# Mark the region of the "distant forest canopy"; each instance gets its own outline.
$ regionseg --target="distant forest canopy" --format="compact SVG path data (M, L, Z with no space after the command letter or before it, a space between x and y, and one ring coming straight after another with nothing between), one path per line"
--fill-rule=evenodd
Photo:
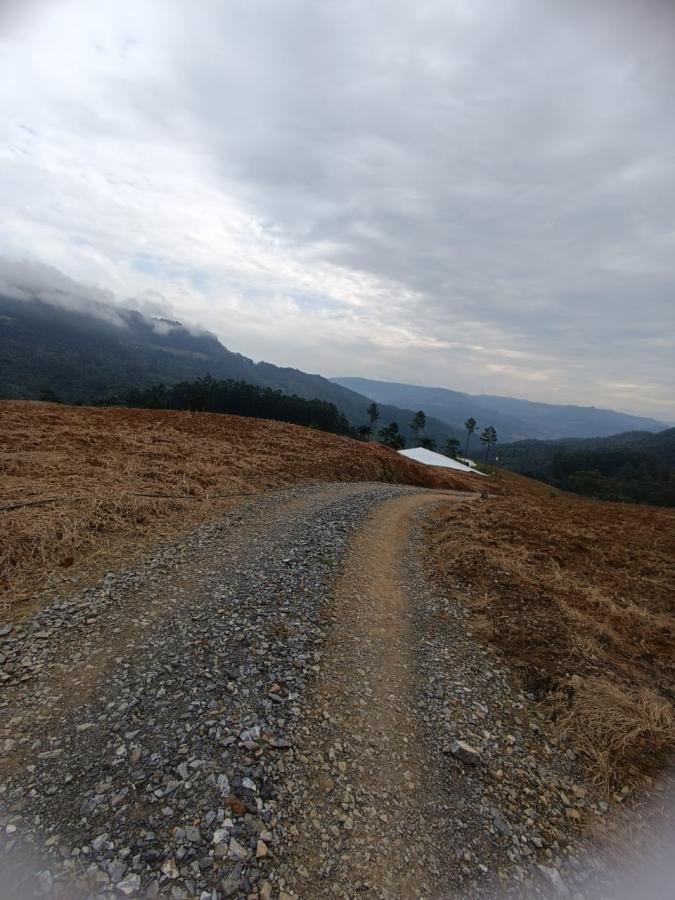
M599 499L623 502L644 503L661 506L675 506L675 427L655 434L646 432L631 432L606 438L572 441L525 441L500 447L500 465L551 484L556 487Z
M308 400L295 395L289 395L270 388L264 388L241 381L219 380L209 375L192 381L183 381L169 387L161 384L142 389L132 389L120 397L112 397L97 402L93 405L122 405L135 408L196 411L228 414L277 420L310 427L337 434L355 436L355 431L344 416L333 403L316 399Z
M627 450L588 450L584 451L566 451L556 454L552 463L553 483L565 489L589 496L616 501L647 503L654 505L675 506L675 469L665 464L660 464L656 458L644 453Z

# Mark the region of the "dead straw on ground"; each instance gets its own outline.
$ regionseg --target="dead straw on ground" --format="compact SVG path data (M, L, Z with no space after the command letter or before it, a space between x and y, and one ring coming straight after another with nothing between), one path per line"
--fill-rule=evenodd
M75 585L112 568L124 567L146 549L211 519L250 494L281 487L323 481L381 481L437 488L472 489L471 478L435 472L381 447L279 422L199 413L72 407L52 404L0 401L0 473L2 486L0 522L3 537L0 549L0 616L16 614L22 603L63 584Z
M623 778L660 770L671 760L675 744L673 723L675 664L675 510L598 502L551 490L535 482L504 472L496 474L502 492L488 501L438 509L428 530L430 557L449 590L460 591L470 601L474 636L496 645L530 691L550 705L574 746L588 761L595 777L608 786Z

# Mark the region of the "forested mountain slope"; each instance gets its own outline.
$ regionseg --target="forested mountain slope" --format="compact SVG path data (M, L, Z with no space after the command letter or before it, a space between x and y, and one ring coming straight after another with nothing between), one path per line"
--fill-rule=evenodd
M498 452L499 466L543 480L563 489L604 499L649 503L656 505L675 505L675 427L656 433L632 431L603 438L549 441L527 440L501 446Z
M259 363L228 349L211 333L186 327L179 322L148 317L137 311L100 303L88 304L86 312L59 307L39 300L19 300L0 296L0 397L12 399L38 399L44 390L51 390L61 400L88 402L163 383L169 385L210 374L217 378L242 381L310 399L318 399L334 403L353 425L365 424L370 400L321 376L264 362ZM414 411L382 403L378 426L397 421L405 437L410 440L409 424ZM461 432L461 422L454 427L429 416L425 433L440 443Z

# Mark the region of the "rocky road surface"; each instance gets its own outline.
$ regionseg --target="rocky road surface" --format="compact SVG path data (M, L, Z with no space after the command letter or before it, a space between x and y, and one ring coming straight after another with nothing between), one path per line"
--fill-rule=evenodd
M474 497L373 484L334 484L275 492L248 501L218 521L160 550L135 571L108 575L101 585L71 597L58 598L21 624L0 628L0 898L55 897L288 898L560 896L583 897L584 872L594 864L580 837L580 822L603 817L605 810L590 797L577 769L530 698L520 693L496 658L471 639L460 599L441 596L420 561L418 521L430 503L483 501Z

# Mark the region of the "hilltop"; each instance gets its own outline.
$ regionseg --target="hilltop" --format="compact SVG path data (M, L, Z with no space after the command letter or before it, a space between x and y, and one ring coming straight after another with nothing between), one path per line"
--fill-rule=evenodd
M431 470L375 443L366 443L286 423L219 414L81 407L6 400L0 403L1 438L3 542L0 569L2 592L17 599L64 580L84 577L92 566L99 571L165 537L216 517L248 495L280 487L329 481L373 481L475 491L471 477Z
M616 863L602 858L597 837L620 829L620 815L630 809L631 826L645 828L642 790L666 765L674 744L672 697L672 511L586 501L498 469L489 480L423 468L385 448L288 424L227 415L9 402L2 403L4 574L10 589L0 625L0 739L6 834L13 852L1 854L0 881L55 896L111 891L127 896L209 892L260 897L321 896L327 885L377 884L392 895L495 897L497 889L545 897L551 883L584 896L617 896L613 881L597 892L587 879L612 878ZM656 821L645 833L651 851L667 828ZM86 846L87 867L71 863Z

